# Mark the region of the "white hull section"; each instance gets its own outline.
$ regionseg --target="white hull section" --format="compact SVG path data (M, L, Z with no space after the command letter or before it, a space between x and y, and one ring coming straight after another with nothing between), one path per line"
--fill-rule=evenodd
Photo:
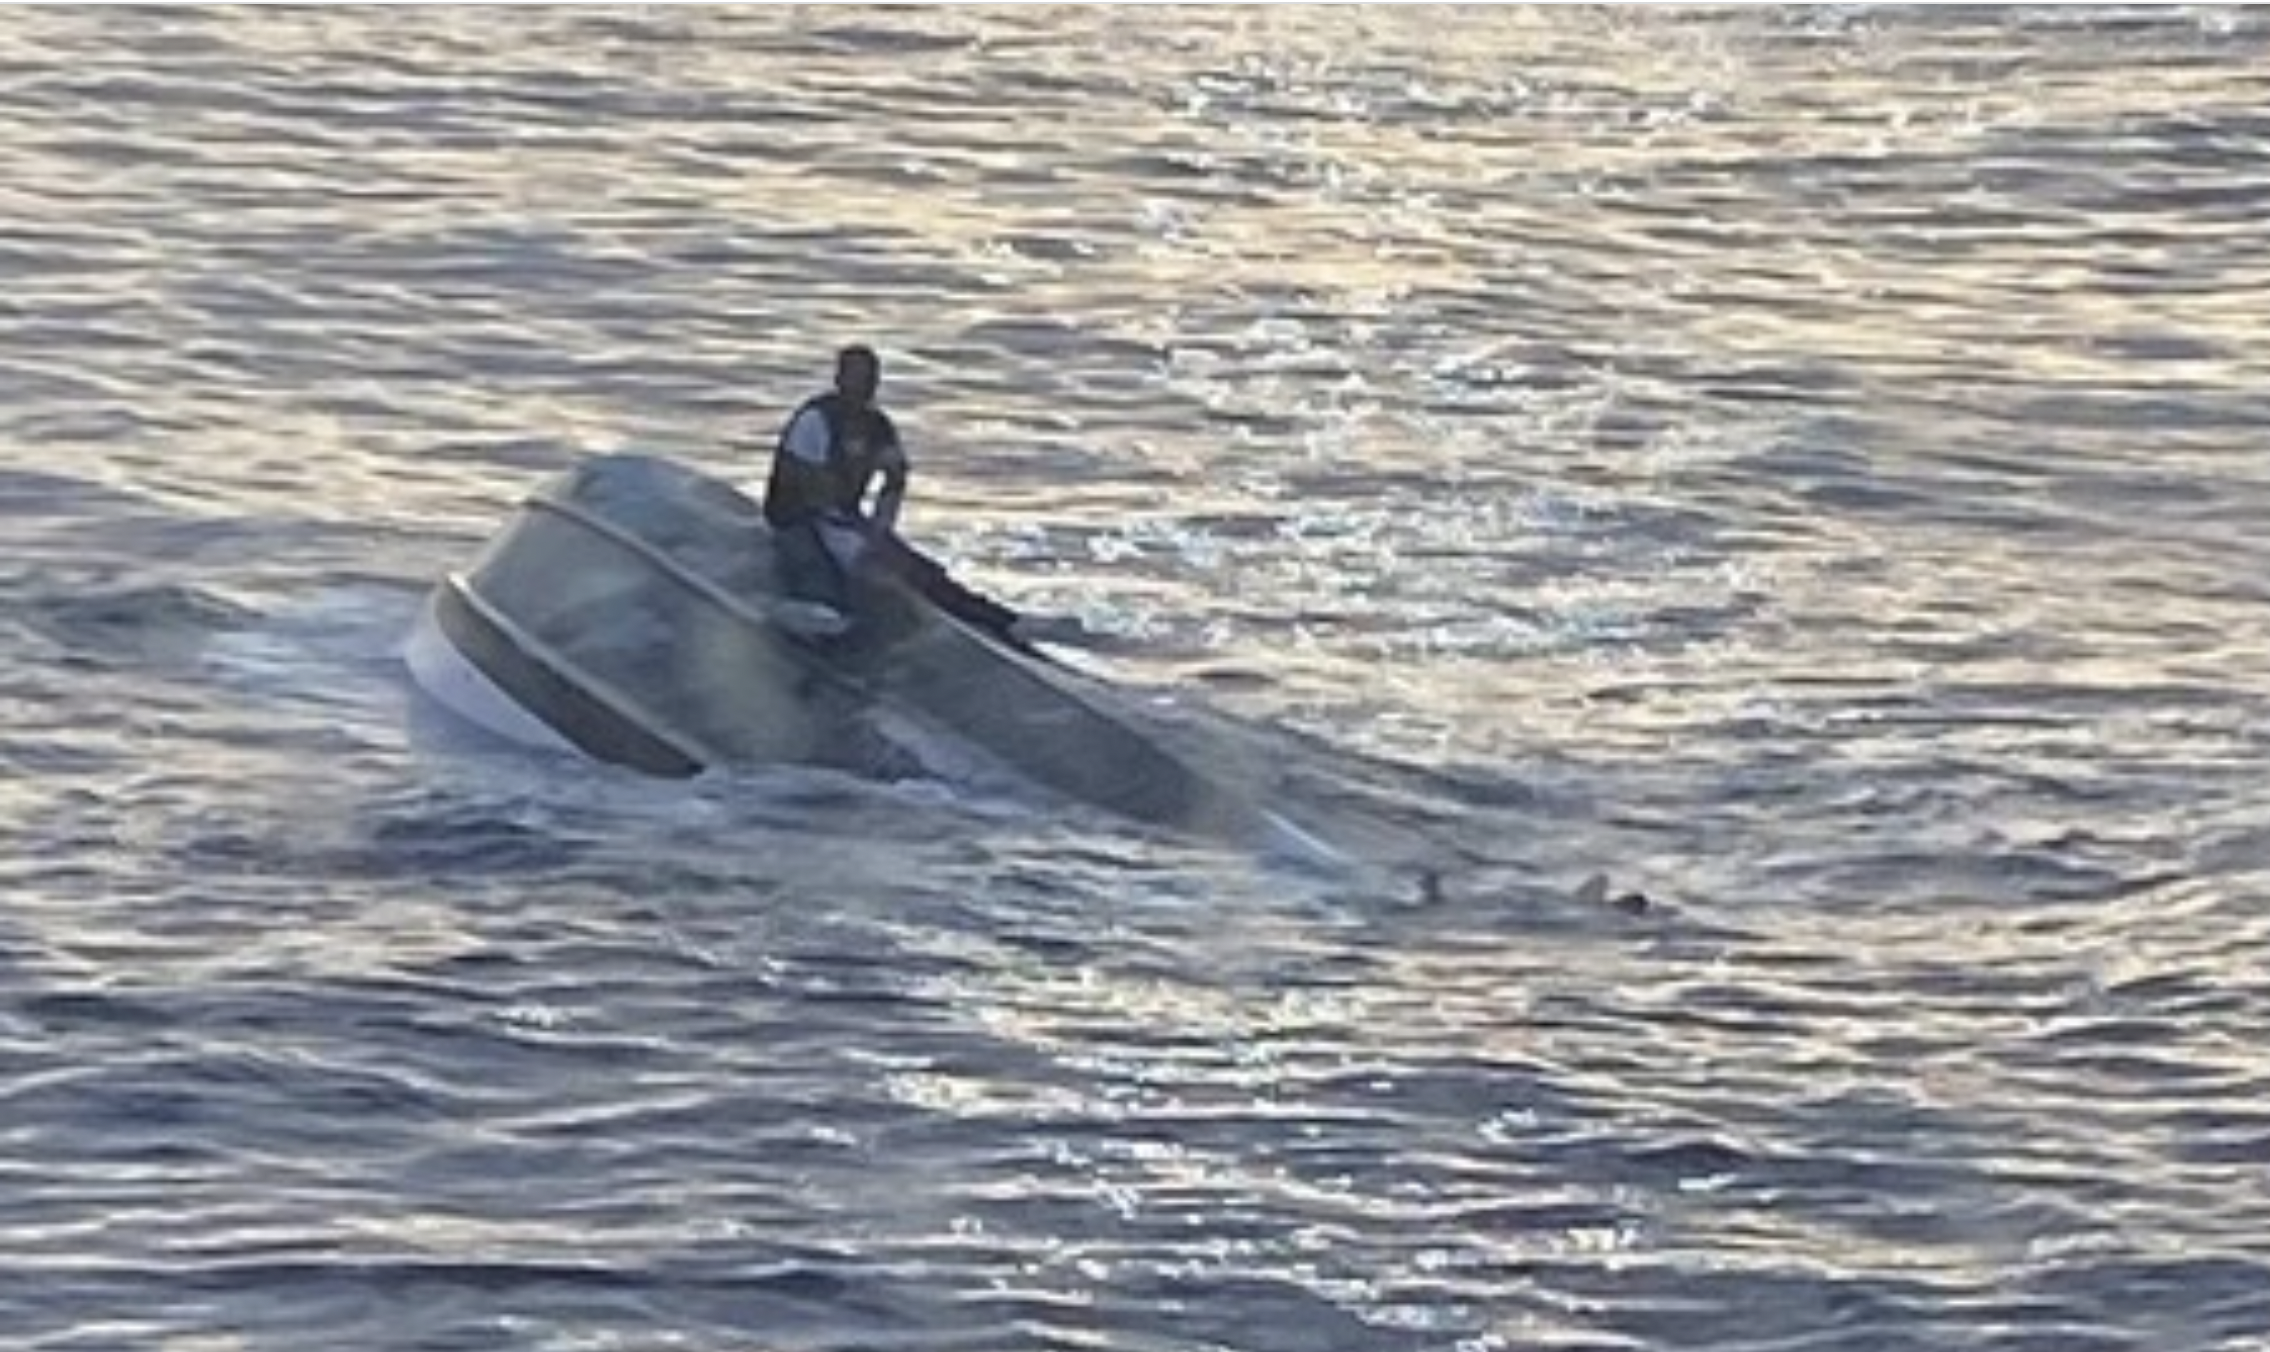
M578 748L499 689L454 646L442 630L430 597L402 653L415 683L428 696L458 716L498 736L535 749L580 754Z

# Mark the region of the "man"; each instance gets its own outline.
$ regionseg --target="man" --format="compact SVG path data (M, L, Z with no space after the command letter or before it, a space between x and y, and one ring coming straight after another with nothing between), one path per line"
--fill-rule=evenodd
M763 512L773 530L785 588L798 599L821 603L848 617L852 611L851 577L858 568L877 568L897 576L940 608L968 622L1017 642L1018 614L953 582L942 566L908 546L894 533L909 479L909 461L892 420L877 404L881 377L880 358L866 345L851 345L838 352L833 389L809 399L794 412L781 432L764 495ZM871 510L867 507L868 491L878 475L883 479Z

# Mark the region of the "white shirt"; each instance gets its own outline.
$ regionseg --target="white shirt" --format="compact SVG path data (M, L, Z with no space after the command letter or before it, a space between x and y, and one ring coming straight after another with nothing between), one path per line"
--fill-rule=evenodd
M830 434L826 418L817 407L805 407L794 417L784 436L785 449L794 458L818 466L829 464ZM880 448L876 467L887 475L904 475L909 467L903 448L895 437ZM886 490L878 499L873 520L885 530L894 530L904 495Z

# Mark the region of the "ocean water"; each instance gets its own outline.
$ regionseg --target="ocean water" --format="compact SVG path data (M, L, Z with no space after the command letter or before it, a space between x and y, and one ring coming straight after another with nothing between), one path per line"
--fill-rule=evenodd
M2270 20L2250 8L19 9L0 16L0 1336L21 1349L1279 1349L2179 1352L2270 1347L2270 338ZM545 476L597 450L661 452L754 487L779 420L853 338L878 344L917 465L908 532L999 595L1082 620L1101 641L1073 655L1141 699L1217 713L1345 828L1351 868L1301 868L1008 791L760 766L673 784L478 743L416 699L398 653L423 594Z

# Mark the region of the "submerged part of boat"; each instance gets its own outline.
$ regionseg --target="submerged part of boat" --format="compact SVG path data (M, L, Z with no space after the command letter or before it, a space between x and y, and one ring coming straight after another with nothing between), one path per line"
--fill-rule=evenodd
M468 570L441 579L404 651L413 678L433 699L492 732L535 747L566 748L657 775L688 776L713 767L768 763L826 764L874 776L1008 774L1069 798L1155 825L1288 848L1306 857L1330 856L1330 848L1273 815L1254 793L1144 726L1122 695L1093 678L945 614L898 580L864 576L857 585L856 622L842 634L784 595L775 577L771 534L755 502L728 485L658 457L611 455L589 459L529 496Z

